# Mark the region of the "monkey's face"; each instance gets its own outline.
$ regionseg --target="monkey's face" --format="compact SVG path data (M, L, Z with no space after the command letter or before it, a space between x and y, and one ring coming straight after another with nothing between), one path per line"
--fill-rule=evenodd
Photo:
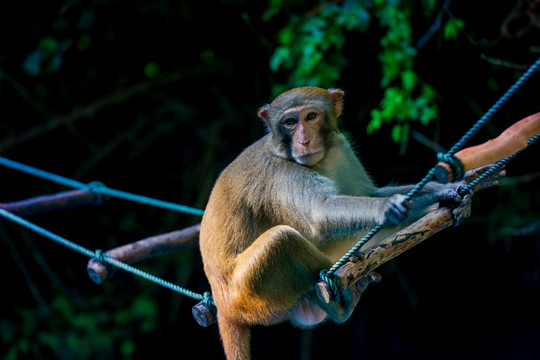
M343 92L337 89L328 90L316 87L302 87L293 89L281 94L270 104L259 109L259 117L264 120L271 134L272 140L271 151L279 156L289 159L306 166L314 166L324 158L326 152L332 144L331 135L337 131L337 118L341 113L342 108Z
M286 143L288 144L291 158L296 162L302 165L313 166L323 159L325 154L325 145L323 139L324 135L325 111L321 108L315 105L308 105L291 108L283 112L278 122L278 130L282 138L287 139Z

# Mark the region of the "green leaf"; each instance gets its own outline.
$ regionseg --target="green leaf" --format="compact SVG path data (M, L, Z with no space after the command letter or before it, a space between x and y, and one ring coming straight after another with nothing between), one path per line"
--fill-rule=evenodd
M272 71L277 72L282 65L290 58L291 52L290 54L290 49L287 47L281 46L276 49L274 53L271 57L270 60L270 64L269 64Z
M130 340L125 340L127 341L123 341L121 345L121 351L123 356L127 359L132 357L135 351L136 347L134 341Z
M436 118L437 116L437 111L436 107L431 106L427 106L423 108L420 114L420 123L423 125L427 125L431 120Z
M412 70L410 69L406 69L408 70L403 71L401 75L401 79L402 81L403 87L407 92L411 92L413 90L417 83L417 77L416 73Z
M151 79L156 77L158 74L161 68L159 65L153 62L151 62L147 64L144 69L144 73L146 77Z
M57 40L50 36L49 36L42 38L39 43L39 47L45 51L45 52L52 53L57 51L59 47L59 44Z
M376 109L375 109L370 112L371 117L371 121L368 124L366 131L368 135L371 135L375 130L379 130L381 128L383 121L382 115L380 110Z
M201 61L207 64L209 64L214 60L215 56L214 52L212 50L208 49L201 53L199 57Z
M443 29L443 35L446 40L448 40L457 39L459 30L465 27L465 22L460 19L453 17L448 20Z
M401 124L397 124L393 126L392 131L392 140L397 143L401 142L402 136L402 126Z
M292 26L287 26L280 31L278 35L278 39L280 43L284 45L291 45L295 37L295 34Z
M77 42L77 46L76 44L78 50L83 51L87 50L90 47L91 43L91 38L89 34L87 33L86 33L82 35L81 36Z

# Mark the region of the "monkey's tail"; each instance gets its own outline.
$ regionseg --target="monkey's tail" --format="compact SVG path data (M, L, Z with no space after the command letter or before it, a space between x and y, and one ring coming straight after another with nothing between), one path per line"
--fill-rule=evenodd
M239 324L223 318L219 318L218 323L221 337L227 360L250 360L250 327L244 324Z

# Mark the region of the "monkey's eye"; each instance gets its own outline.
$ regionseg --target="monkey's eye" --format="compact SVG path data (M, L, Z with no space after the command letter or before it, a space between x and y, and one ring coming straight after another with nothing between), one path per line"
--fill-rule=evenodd
M310 112L309 114L308 112L307 118L306 116L307 120L312 120L316 118L317 116L318 115L314 112Z
M297 119L296 119L292 117L288 118L287 118L282 122L286 125L287 125L291 126L296 124L297 123Z

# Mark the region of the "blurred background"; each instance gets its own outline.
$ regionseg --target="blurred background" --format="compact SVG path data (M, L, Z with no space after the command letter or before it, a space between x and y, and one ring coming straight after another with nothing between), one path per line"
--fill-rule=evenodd
M55 0L47 1L4 1L0 6L0 155L86 183L98 180L111 187L203 209L217 175L243 149L265 133L256 110L285 89L305 85L342 88L346 93L342 127L377 184L416 182L436 163L436 152L450 148L540 55L540 0L502 1L399 0L265 1L229 0L193 1ZM534 359L540 350L540 147L533 146L507 166L507 177L498 188L481 191L474 197L472 217L459 226L446 230L380 268L384 280L369 289L346 325L327 324L306 332L285 324L252 330L253 359L322 359L342 357L368 359L442 359L449 358ZM202 359L223 358L217 327L200 328L190 314L195 301L123 272L99 286L91 282L86 273L87 258L9 222L0 221L0 272L4 274L0 320L0 359L104 359L183 358L189 353ZM113 199L98 207L88 206L31 216L28 220L91 249L108 249L153 235L174 231L198 223L201 218ZM197 248L146 260L139 268L197 292L209 290ZM494 137L514 122L540 110L540 76L533 77L467 145L475 145ZM0 202L4 203L68 189L0 166Z

